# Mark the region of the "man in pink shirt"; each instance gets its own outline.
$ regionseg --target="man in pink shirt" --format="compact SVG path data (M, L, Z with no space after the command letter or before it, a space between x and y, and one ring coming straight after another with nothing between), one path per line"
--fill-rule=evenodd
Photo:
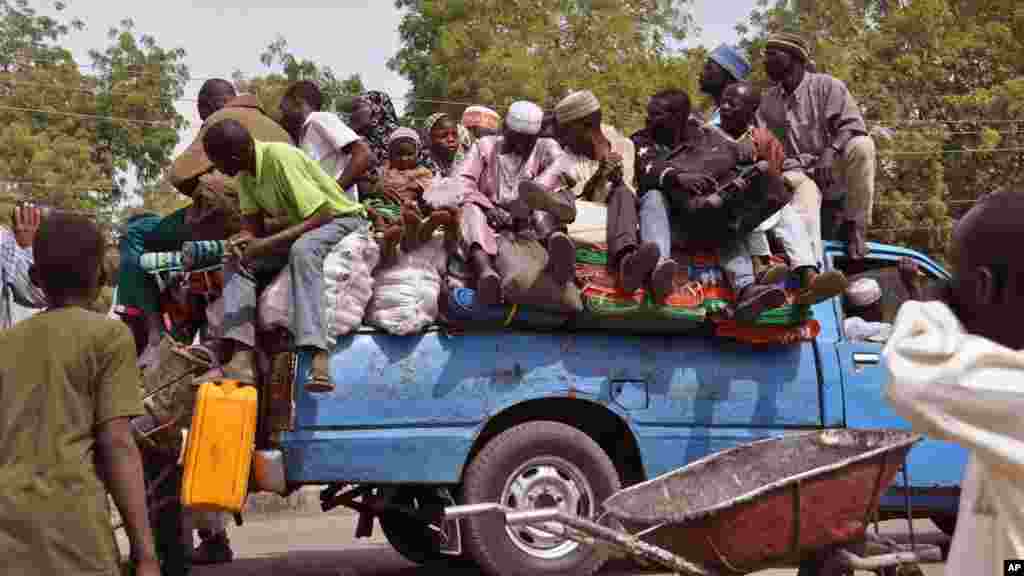
M501 232L525 225L535 231L548 252L548 270L557 284L565 284L574 272L575 246L561 228L575 218L575 205L570 190L562 186L561 147L554 139L539 137L544 113L537 104L521 101L511 104L502 135L482 137L471 148L458 175L465 186L460 227L464 252L477 276L477 291L481 304L492 304L502 301L502 280L495 268L494 258L498 255L498 237Z

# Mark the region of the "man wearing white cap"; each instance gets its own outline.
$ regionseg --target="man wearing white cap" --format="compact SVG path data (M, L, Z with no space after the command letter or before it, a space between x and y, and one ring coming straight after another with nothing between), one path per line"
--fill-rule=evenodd
M566 190L558 188L562 182L559 160L563 152L556 140L539 137L544 112L534 103L519 100L510 107L501 136L487 136L478 140L471 148L461 167L459 175L465 187L460 226L464 251L477 275L477 295L483 305L497 303L502 300L502 279L494 267L498 249L497 237L500 232L526 225L532 227L546 244L548 255L548 270L557 283L563 284L572 278L575 261L575 246L558 225L575 218L574 200ZM540 202L548 209L531 211L520 197L521 184L533 181L538 186L528 188L541 191L529 203ZM564 198L554 196L560 190Z

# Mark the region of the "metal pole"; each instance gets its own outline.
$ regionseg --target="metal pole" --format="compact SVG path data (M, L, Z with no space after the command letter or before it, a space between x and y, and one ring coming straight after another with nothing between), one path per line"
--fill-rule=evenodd
M912 508L910 494L910 483L907 462L907 456L905 453L903 463L902 472L904 488L905 511L907 518L912 550L916 548L916 540L913 522Z
M567 514L555 508L523 511L519 512L494 503L446 507L445 512L446 518L458 518L487 513L501 513L507 525L540 524L557 522L600 540L620 547L632 555L651 561L685 575L694 576L715 576L705 569L682 558L662 548L646 543L631 535L611 529L581 517Z

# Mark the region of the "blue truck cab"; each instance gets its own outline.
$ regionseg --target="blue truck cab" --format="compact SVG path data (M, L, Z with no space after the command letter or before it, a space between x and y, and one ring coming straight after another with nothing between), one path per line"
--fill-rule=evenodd
M267 446L282 453L288 486L327 485L321 496L324 509L344 504L362 513L357 535L369 536L374 516L388 539L401 554L418 563L429 563L449 555L465 555L490 574L592 574L604 561L598 552L533 528L506 527L499 518L484 516L446 522L436 520L443 505L496 501L520 509L558 506L580 515L598 516L602 500L621 488L652 478L734 445L793 431L828 428L910 428L889 406L884 395L887 377L880 355L884 344L848 341L843 332L843 299L835 298L815 306L813 313L822 330L815 340L792 345L756 346L725 340L700 330L680 335L638 335L601 331L493 331L450 334L438 328L413 336L393 336L366 328L340 340L331 353L330 368L336 390L312 395L290 378L274 392L289 410L266 429ZM966 451L955 445L926 439L911 451L908 462L910 502L915 516L931 518L942 530L953 530ZM933 282L948 282L949 274L918 251L871 243L867 268L894 267L902 257L911 257ZM882 516L904 514L904 488L900 482L882 496ZM844 245L826 242L825 267L843 267ZM291 375L306 373L309 357L292 357Z

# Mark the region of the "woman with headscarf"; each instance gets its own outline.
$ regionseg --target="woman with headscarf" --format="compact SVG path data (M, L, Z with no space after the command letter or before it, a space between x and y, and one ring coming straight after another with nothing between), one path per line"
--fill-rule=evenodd
M456 123L448 114L442 112L431 115L424 124L422 137L425 144L421 149L419 161L419 165L429 168L433 173L435 177L449 178L464 158L466 149Z
M389 155L388 139L399 127L398 117L390 97L385 93L378 91L368 91L357 97L354 101L349 123L350 127L366 141L375 157L375 161L365 177L360 183L360 196L372 190L374 184L381 174L383 166Z

